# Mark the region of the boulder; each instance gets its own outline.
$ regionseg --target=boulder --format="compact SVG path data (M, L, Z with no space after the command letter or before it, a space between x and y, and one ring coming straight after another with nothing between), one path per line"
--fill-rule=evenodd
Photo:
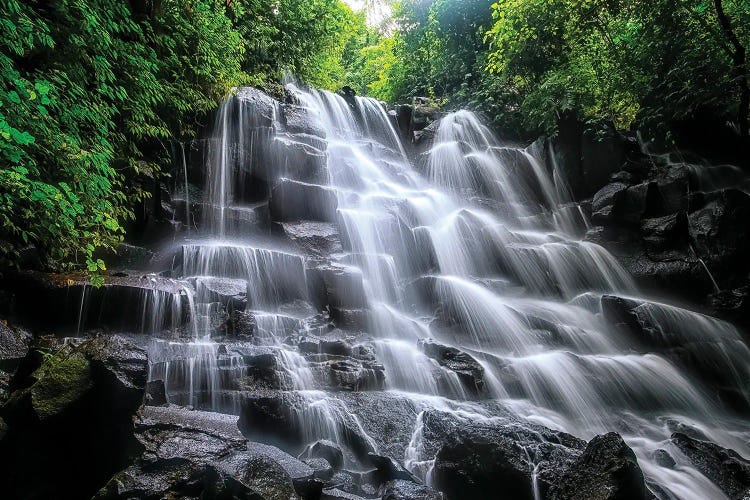
M320 141L319 147L310 144L311 141L296 135L277 135L271 141L269 157L263 165L258 166L254 172L260 178L270 182L274 182L283 177L300 181L324 183L327 178L326 173L327 157L325 152L326 142Z
M245 436L265 443L291 445L297 445L302 440L302 429L298 416L305 403L303 398L296 393L279 391L257 391L257 392L245 395L241 402L238 424L240 430Z
M362 272L356 267L337 264L330 264L318 268L318 272L322 278L325 287L326 299L326 304L338 309L356 309L365 308L367 304L364 288Z
M342 246L337 227L335 224L331 223L304 220L293 222L286 222L281 224L283 230L285 234L304 254L317 257L326 257L332 254L342 252Z
M188 279L195 286L197 301L204 303L218 302L224 306L229 311L235 310L244 311L247 305L247 281L242 279L238 279L218 277L207 277L201 276Z
M657 251L669 249L678 249L686 252L689 241L689 237L688 218L686 212L682 211L661 217L646 219L642 219L641 224L642 237L648 249Z
M327 137L325 131L321 126L317 117L310 108L294 104L285 104L283 107L282 119L286 131L293 134L301 133L323 138Z
M611 295L603 295L601 298L601 308L602 316L606 321L630 336L639 342L644 342L644 337L643 332L644 326L635 311L635 309L643 304L643 302Z
M16 370L23 359L27 356L32 340L32 335L23 330L8 325L6 321L0 319L0 401L3 401L6 392L9 388L11 376Z
M229 313L228 317L222 328L226 335L236 337L251 338L255 334L257 327L256 317L249 311L235 309Z
M343 466L344 457L341 448L336 444L327 440L320 440L307 446L299 457L301 460L310 459L324 459L332 467L337 470Z
M291 480L294 490L298 494L304 498L318 498L323 488L323 483L316 475L316 471L309 465L299 460L278 448L265 444L250 442L247 448L251 456L261 456L268 460L275 465L279 466L283 471ZM268 476L263 466L258 466L255 472L256 481L267 481ZM272 490L276 488L276 484L271 483ZM282 500L281 496L278 500Z
M522 499L533 499L532 471L536 471L536 487L543 498L560 479L562 474L580 455L585 445L583 441L564 433L508 419L488 422L473 422L448 413L428 409L422 416L422 441L418 450L420 458L424 460L434 456L434 464L432 472L433 485L450 498L494 498L500 490L507 498Z
M305 220L311 220L327 222L335 222L338 203L335 191L325 186L286 179L281 179L277 185L272 188L270 200L270 208L271 216L274 221L283 222Z
M417 483L421 483L421 481L393 458L373 453L368 453L367 457L371 465L375 467L375 471L373 471L373 476L376 480L377 484L381 484L396 480L403 481L407 481Z
M273 127L275 124L278 103L270 96L262 90L252 87L240 87L236 93L236 101L238 105L246 108L246 112L242 115L247 121L244 125L250 129Z
M737 500L750 498L750 461L742 457L733 450L720 447L714 443L689 436L683 433L678 432L671 435L671 441L688 459L698 470L720 488L730 499Z
M557 484L553 486L549 498L561 500L587 498L618 500L634 500L650 498L643 475L634 452L627 445L616 432L594 437L588 444L583 452L568 469Z
M750 285L732 289L724 290L713 293L708 296L708 303L713 315L732 322L750 331Z
M715 194L715 198L703 208L688 215L691 238L697 253L704 261L707 267L719 281L734 280L739 276L746 277L750 271L750 262L746 257L750 251L750 226L747 222L750 218L750 195L736 189L726 189Z
M382 500L443 500L443 494L430 487L423 484L419 484L409 480L397 480L387 482L381 486L380 492Z
M160 408L146 407L140 414L136 426L136 436L144 451L137 460L112 478L96 495L95 499L166 498L236 498L257 500L266 499L285 500L297 496L293 480L278 458L285 458L282 451L270 448L258 449L250 447L238 431L235 417L213 413L190 411L179 408Z
M104 336L87 341L67 344L56 353L43 357L30 354L31 363L37 366L28 376L1 409L0 414L8 425L7 435L0 443L0 464L5 475L4 491L11 498L89 497L117 471L122 468L139 453L140 447L133 434L132 418L143 401L148 371L146 352L122 337ZM85 475L79 474L80 470L87 470Z
M657 210L657 215L665 215L688 210L689 206L690 181L688 167L681 164L671 165L662 170L656 178L657 188L658 193Z
M437 361L439 365L444 367L456 373L466 389L475 394L481 393L484 387L484 369L475 359L466 353L454 347L451 347L440 344L431 339L423 339L418 342L419 349L427 356Z
M168 404L168 402L164 380L158 379L160 380L154 380L147 382L145 398L145 404L152 406L162 406Z
M303 462L312 468L314 472L314 478L323 480L327 480L331 479L334 473L333 467L323 458L308 458L303 460Z

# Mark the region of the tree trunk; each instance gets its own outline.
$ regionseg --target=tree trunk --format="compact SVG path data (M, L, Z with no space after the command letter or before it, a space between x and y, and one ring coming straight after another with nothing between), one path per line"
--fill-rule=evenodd
M750 169L750 125L748 121L748 115L750 112L750 87L748 83L748 76L746 62L746 50L734 32L731 23L724 10L722 0L714 0L715 9L722 31L734 50L731 55L740 93L740 99L738 115L738 123L740 131L740 139L745 168Z

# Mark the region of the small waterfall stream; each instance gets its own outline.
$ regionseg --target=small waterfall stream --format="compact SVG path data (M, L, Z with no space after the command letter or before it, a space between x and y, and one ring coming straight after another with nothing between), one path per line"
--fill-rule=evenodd
M709 370L735 398L748 402L750 351L732 325L704 315L644 298L628 274L606 250L581 238L589 225L580 207L570 202L567 187L554 166L546 165L543 148L520 149L503 144L469 111L454 112L442 120L431 149L412 164L382 105L371 99L359 97L352 104L339 95L290 85L286 87L318 135L298 130L275 102L269 104L246 88L224 101L209 144L202 231L193 231L182 245L173 273L190 286L191 341L155 339L150 346L151 378L164 380L170 402L227 413L238 413L249 370L261 371L264 362L275 367L278 376L267 385L303 398L297 418L307 440L326 438L347 446L346 426L356 427L377 450L351 401L340 392L342 386L366 395L376 388L410 401L419 412L414 429L402 436L407 452L400 458L411 471L428 480L432 457L421 454L422 411L435 407L469 419L495 419L489 400L525 421L565 431L585 439L614 430L620 432L635 452L648 481L678 499L722 498L720 493L669 442L672 421L688 424L719 444L750 455L750 425L724 408L699 373ZM430 342L468 354L481 366L483 386L471 389L459 375L426 354ZM213 342L210 334L240 318L252 318L252 339ZM628 303L645 339L609 320L610 304ZM338 390L331 390L330 363L345 363L355 349L362 366L337 376ZM666 446L678 464L670 469L658 464L653 454ZM692 371L678 359L684 349L699 369ZM302 228L308 239L289 238ZM312 240L312 248L294 244Z

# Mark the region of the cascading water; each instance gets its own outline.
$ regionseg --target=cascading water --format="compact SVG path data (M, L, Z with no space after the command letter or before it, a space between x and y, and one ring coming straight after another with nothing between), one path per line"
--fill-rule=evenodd
M581 239L588 225L579 206L570 203L563 177L543 162L544 149L505 146L472 114L463 110L443 118L431 149L412 166L383 106L371 99L356 97L353 102L331 93L287 85L288 91L310 118L317 135L298 131L289 117L282 119L277 105L243 89L223 104L209 146L204 232L181 246L181 265L175 269L191 287L192 342L153 341L151 379L164 379L170 401L236 414L246 373L271 356L279 374L278 389L300 396L296 417L306 439L328 438L347 446L350 426L366 437L363 447L378 447L358 419L357 405L342 394L330 390L330 364L349 352L346 326L339 337L311 344L327 314L342 326L355 317L353 330L366 332L368 342L353 342L358 352L370 349L369 360L337 379L338 386L362 392L380 387L412 402L418 412L436 407L465 419L494 419L493 406L476 403L490 399L522 420L555 428L586 439L613 430L619 431L636 453L648 481L676 498L716 498L722 495L669 441L671 421L692 425L716 443L749 454L750 427L723 407L698 376L677 359L677 349L688 351L697 365L716 374L727 394L747 404L750 352L732 325L683 309L641 298L631 278L604 248ZM216 345L209 337L217 302L229 312L251 315L255 334L251 343ZM478 363L483 385L473 386L429 355L430 342L468 354ZM422 455L422 413L404 439L404 464L428 481L431 457ZM286 238L306 219L316 220L315 249L294 248ZM624 303L646 339L610 319ZM334 226L342 243L321 253L317 247L330 236L318 230ZM667 447L678 465L666 468L653 459L657 449ZM269 209L276 226L268 230L260 221Z

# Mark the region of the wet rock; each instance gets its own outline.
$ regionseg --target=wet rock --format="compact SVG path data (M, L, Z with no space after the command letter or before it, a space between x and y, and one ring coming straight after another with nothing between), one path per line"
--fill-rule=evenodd
M321 425L319 419L332 415L335 420L325 425L332 425L349 452L356 457L365 458L367 453L374 452L373 442L362 430L362 423L347 408L346 398L330 396L315 401L315 405L311 405L311 400L296 392L272 391L257 391L256 393L246 394L243 398L240 409L239 427L243 434L254 440L271 444L280 444L286 447L296 447L303 444L303 438ZM322 414L320 408L325 408Z
M380 455L373 453L368 453L368 461L376 468L373 475L376 479L378 484L381 484L396 480L420 483L421 481L391 457Z
M329 480L333 476L334 470L327 460L323 458L308 458L303 460L303 462L311 467L314 471L314 478L324 480Z
M290 498L319 498L323 484L316 479L312 468L277 448L259 443L248 443L238 431L235 417L213 413L192 411L176 408L148 408L143 411L137 426L137 436L145 451L135 463L115 476L99 493L96 498L235 498L271 499L286 500Z
M342 356L350 356L352 353L352 346L346 341L342 339L331 339L312 336L305 336L300 339L298 346L300 352L307 353L321 353Z
M600 499L631 499L635 500L649 498L645 484L643 474L638 464L635 454L616 432L595 437L590 441L581 455L571 466L551 491L550 498L561 499L595 498Z
M281 450L275 447L260 443L251 443L248 444L248 450L251 455L260 455L270 460L273 464L278 464L287 476L290 478L295 491L304 498L318 498L321 493L323 486L323 482L316 477L315 471L312 467ZM264 480L267 476L262 467L259 467L256 474L258 478Z
M484 370L480 364L472 357L466 353L456 348L443 345L436 342L431 339L423 339L418 342L419 349L429 357L435 360L442 366L456 373L466 389L476 394L482 392L484 385Z
M669 166L657 176L656 180L658 193L658 214L665 215L688 210L690 186L689 171L685 165L678 164Z
M55 354L42 358L34 357L37 367L12 395L0 412L8 425L8 432L0 444L0 462L6 478L4 489L10 498L90 497L111 475L124 466L140 451L133 435L132 417L143 402L148 366L145 351L121 337L102 336L76 345L67 345ZM86 470L84 477L75 472L82 469Z
M336 389L350 391L358 391L382 389L384 384L384 370L383 366L376 363L370 363L350 358L329 361L327 365L330 370L329 375L329 383Z
M728 320L746 328L750 332L750 285L737 288L728 290L723 290L709 295L708 299L708 303L713 314L720 318Z
M336 308L343 309L353 309L364 308L366 305L366 298L364 290L362 273L358 268L335 264L331 264L319 269L325 286L326 298L327 304Z
M228 336L239 337L249 338L253 336L257 328L255 317L252 312L237 310L230 312L223 329Z
M271 190L270 207L271 216L274 221L283 222L305 220L311 220L327 222L335 222L338 203L334 191L322 185L305 183L288 179L281 179L277 185Z
M605 320L616 327L629 334L639 341L643 342L643 331L644 327L635 311L635 309L643 304L642 302L611 295L603 295L601 298L601 308L602 314Z
M746 257L750 251L750 227L747 223L750 218L750 195L735 189L721 190L704 208L689 214L690 235L695 244L695 250L704 261L709 270L720 280L736 278L738 276L747 276L750 269L750 262Z
M592 203L592 211L595 216L607 207L612 208L627 189L627 184L618 182L614 182L605 186L594 195ZM595 223L599 223L596 220Z
M642 237L648 248L653 250L676 249L686 250L689 239L688 220L686 212L679 212L667 216L649 219L643 219L641 223Z
M652 182L648 182L628 187L623 196L619 197L618 201L613 208L615 218L622 223L631 224L638 224L642 219L650 214L654 213L658 197L658 188L656 183Z
M305 142L297 140L298 136L275 136L271 145L272 156L268 165L274 166L270 172L258 172L263 178L273 182L282 177L307 182L325 183L327 179L326 170L327 156L324 150L326 146L324 141L320 149Z
M51 274L36 272L4 273L0 283L0 288L5 289L15 297L13 315L22 324L41 329L52 328L56 331L84 330L104 328L127 332L150 332L179 327L187 321L187 315L159 314L165 311L178 310L187 311L181 305L186 299L183 282L154 275L131 275L120 273L113 273L105 276L105 284L97 289L88 284L87 276L80 274ZM46 313L39 314L40 309Z
M234 417L204 412L194 412L178 408L161 408L145 407L136 424L136 436L144 452L135 462L114 476L94 497L98 499L165 498L199 497L204 498L244 498L256 500L267 498L287 499L296 494L291 479L279 464L261 454L246 451L246 442L237 430Z
M277 102L270 96L262 90L252 87L242 87L237 90L236 98L238 102L249 111L245 114L251 121L245 124L250 126L251 128L270 127L274 126L276 113Z
M281 223L285 235L303 252L308 255L320 257L325 257L331 254L341 252L342 248L336 224L304 220L302 221Z
M6 321L0 319L0 401L3 401L6 392L10 386L11 375L15 372L22 360L27 356L32 340L32 335L23 330L9 326Z
M296 444L301 440L302 434L301 428L297 415L304 404L303 399L296 393L277 391L258 391L257 393L249 394L242 399L238 425L241 432L249 438L268 443Z
M655 461L659 466L667 468L673 468L676 464L674 459L669 453L669 452L663 449L658 449L654 451L653 457Z
M153 380L146 383L145 404L152 406L160 406L168 404L164 380Z
M382 486L380 492L382 500L441 500L444 498L441 493L425 485L406 480L394 480L386 483Z
M326 134L319 124L319 121L312 110L302 106L291 104L287 104L283 106L283 121L287 132L295 134L300 133L325 138Z
M509 498L533 499L532 470L536 471L536 483L541 495L545 496L552 486L558 482L563 471L573 464L585 446L584 442L565 433L509 420L501 421L475 422L444 412L430 410L423 413L422 442L418 451L422 460L435 457L432 475L435 487L446 494L448 498L491 498L501 491Z
M750 462L738 454L734 450L723 448L713 443L694 438L679 432L671 435L671 440L699 471L713 482L730 498L740 500L750 497Z
M330 317L337 327L347 330L356 331L367 330L369 323L369 310L364 308L348 308L330 307Z
M322 492L321 500L366 500L365 497L360 496L337 488L326 488Z
M334 469L340 469L343 465L343 461L344 459L342 450L338 445L328 440L320 440L306 447L306 448L299 457L301 459L313 459L318 458L326 460Z
M393 457L403 457L413 432L418 413L414 401L407 397L386 391L371 391L369 392L346 392L337 394L338 398L343 401L351 412L357 415L359 428L363 430L370 439L363 437L357 441L362 445L358 447L365 452L357 455L364 464L368 464L367 453L371 452L375 453L375 446L378 454ZM359 435L361 431L355 429Z
M229 311L235 310L244 311L247 305L247 281L243 279L237 279L218 277L196 277L189 280L194 284L198 300L203 303L218 302L224 306Z

